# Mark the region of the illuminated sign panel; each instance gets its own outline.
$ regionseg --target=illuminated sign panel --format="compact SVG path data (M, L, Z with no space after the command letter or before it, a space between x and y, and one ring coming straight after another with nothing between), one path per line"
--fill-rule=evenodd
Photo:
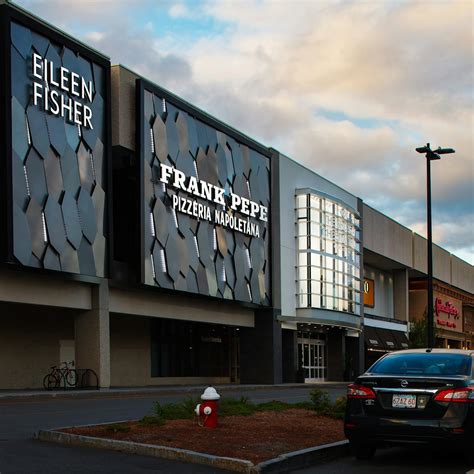
M140 140L139 152L141 170L142 254L142 283L162 288L263 305L270 305L270 174L269 151L154 85L141 80L137 82L141 101L137 117Z
M434 302L434 317L438 328L459 332L463 332L462 309L462 302L454 298L437 293L435 293Z
M1 12L8 18L9 29L3 33L7 44L11 87L5 91L7 120L5 145L7 156L4 179L10 183L5 201L9 237L6 252L7 261L25 266L91 276L106 276L107 251L106 232L106 164L109 147L108 130L109 62L105 58L12 8L5 5Z
M374 284L374 280L365 278L364 281L364 287L363 285L364 293L364 306L372 308L375 306Z

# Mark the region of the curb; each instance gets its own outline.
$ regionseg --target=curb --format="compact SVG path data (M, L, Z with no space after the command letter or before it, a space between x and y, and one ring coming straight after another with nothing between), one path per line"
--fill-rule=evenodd
M116 389L56 391L12 393L0 393L0 402L5 401L26 401L38 399L40 400L49 399L91 399L106 398L129 397L143 397L164 395L181 395L202 394L202 388L207 384L201 384L196 386L150 387L139 389ZM242 385L224 386L214 385L221 392L231 392L245 390L251 391L266 390L303 389L322 388L320 389L341 388L347 388L347 383L319 383L317 384L297 384L275 385Z
M53 430L41 430L35 435L35 439L69 445L81 446L125 452L125 453L150 456L185 462L191 463L208 465L214 467L230 470L235 472L248 473L255 472L253 469L254 465L249 461L239 459L215 456L182 449L116 440L105 439L60 432Z
M348 455L350 452L348 440L337 442L283 454L276 458L265 461L259 464L254 467L254 472L265 473L281 473L312 466L313 465L319 463L327 462L334 459Z
M106 439L61 432L56 430L41 430L35 434L35 439L62 444L88 447L118 451L133 454L157 457L171 460L206 465L231 471L250 474L263 473L281 473L310 466L316 463L324 462L349 454L349 444L347 440L283 454L277 457L255 465L250 461L241 459L211 455L183 449L118 440Z

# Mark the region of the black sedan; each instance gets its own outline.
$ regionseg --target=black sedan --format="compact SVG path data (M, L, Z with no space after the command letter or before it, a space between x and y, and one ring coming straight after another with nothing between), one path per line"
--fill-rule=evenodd
M444 349L421 349L392 352L382 357L352 384L348 386L348 400L345 418L345 433L356 456L360 459L368 459L373 456L377 447L385 445L407 445L430 444L439 446L443 449L453 446L462 449L470 462L474 463L474 351L468 351Z

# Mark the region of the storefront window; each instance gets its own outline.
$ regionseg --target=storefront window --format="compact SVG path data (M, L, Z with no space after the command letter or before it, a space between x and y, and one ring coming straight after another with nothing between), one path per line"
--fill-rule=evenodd
M229 329L224 326L200 323L161 319L156 319L151 321L151 377L185 377L189 376L212 377L229 377Z
M297 306L302 307L319 308L360 314L360 225L358 216L354 211L327 197L312 193L296 195L297 263Z

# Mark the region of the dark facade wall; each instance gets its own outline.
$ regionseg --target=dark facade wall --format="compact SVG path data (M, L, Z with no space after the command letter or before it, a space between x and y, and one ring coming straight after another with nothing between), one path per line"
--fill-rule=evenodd
M297 341L297 331L282 329L282 375L283 383L293 383L298 382L297 377L298 362L297 355L298 346Z
M343 331L336 329L331 329L328 333L327 341L328 369L328 381L343 381L344 379L346 351L345 342Z
M108 132L109 64L107 60L17 11L14 7L4 6L2 10L4 17L4 40L8 42L8 47L3 49L4 65L8 71L7 80L2 86L8 96L6 103L7 119L3 144L7 163L4 178L7 182L6 209L8 233L7 261L25 266L97 277L107 276L107 165L109 145Z
M241 374L240 381L245 384L256 383L277 384L282 382L282 332L281 325L277 320L278 311L270 310L257 310L255 313L255 328L242 328L240 332L240 345L241 353L240 358Z
M353 381L359 375L364 371L360 367L360 345L364 350L364 339L362 335L359 337L345 337L345 361L344 380L349 381Z

